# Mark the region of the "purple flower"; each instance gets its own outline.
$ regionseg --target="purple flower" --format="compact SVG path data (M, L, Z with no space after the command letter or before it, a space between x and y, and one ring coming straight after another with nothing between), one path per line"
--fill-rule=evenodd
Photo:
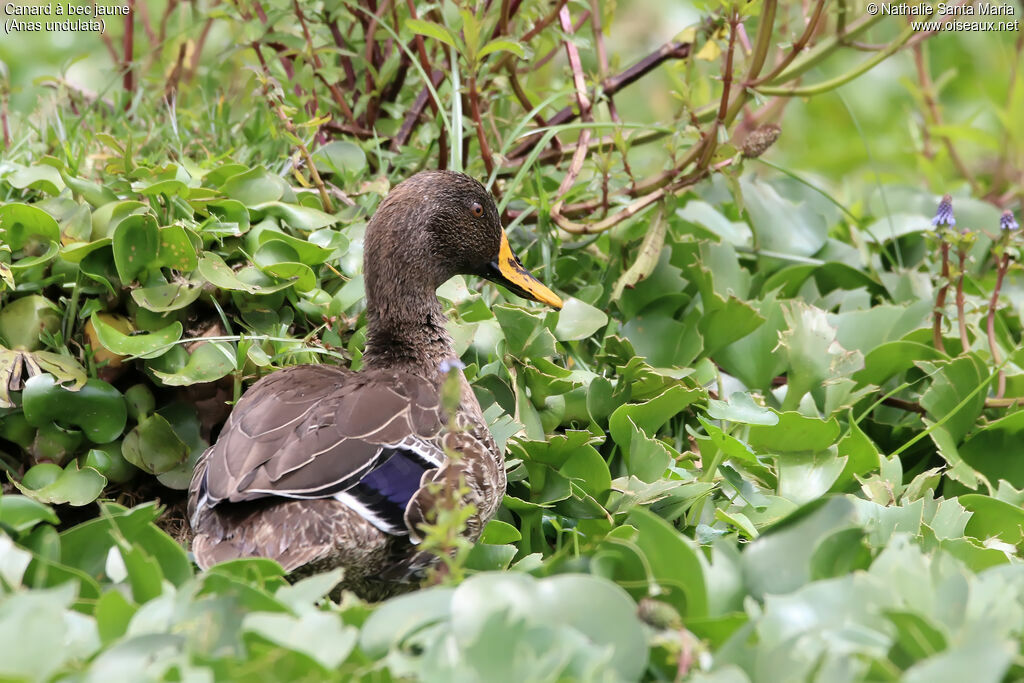
M1009 210L1005 210L1001 216L1000 221L1000 229L1010 231L1018 229L1019 225L1015 219L1012 212Z
M457 358L449 358L441 361L439 365L439 372L442 374L447 374L455 369L462 370L465 368L465 364Z
M951 195L945 193L938 207L935 216L932 220L932 225L937 227L945 225L950 226L955 226L956 222L953 214L952 199Z

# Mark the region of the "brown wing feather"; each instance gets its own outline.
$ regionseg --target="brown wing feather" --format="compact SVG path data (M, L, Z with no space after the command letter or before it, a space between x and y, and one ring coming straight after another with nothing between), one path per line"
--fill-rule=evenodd
M255 383L237 404L215 445L206 451L198 464L190 488L189 513L192 518L200 507L216 505L223 501L236 503L268 497L326 497L354 482L377 464L382 445L398 443L409 437L435 438L443 425L435 386L425 379L406 373L385 371L353 373L332 366L310 365L286 368Z

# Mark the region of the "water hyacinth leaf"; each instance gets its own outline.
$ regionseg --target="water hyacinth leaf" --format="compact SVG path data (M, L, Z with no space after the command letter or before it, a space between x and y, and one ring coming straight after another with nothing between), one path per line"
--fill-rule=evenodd
M30 424L39 427L53 423L78 426L92 443L108 443L121 435L127 421L127 410L121 393L108 383L97 379L90 379L78 390L72 391L56 383L55 378L49 374L39 374L26 381L22 397L24 414Z
M864 367L863 356L859 351L847 351L836 340L836 329L830 324L826 312L797 300L781 308L788 328L779 334L779 345L788 360L788 388L783 408L794 409L805 394L831 380L848 376Z
M249 206L250 211L257 217L272 216L279 219L292 228L306 232L310 232L324 228L337 222L337 218L329 214L317 209L300 205L285 203L277 201L273 201Z
M880 385L890 378L913 367L916 361L936 361L941 359L945 356L932 346L911 341L900 340L881 344L874 348L865 355L864 368L854 373L851 377L860 385L874 384Z
M112 235L112 246L115 265L120 279L124 283L131 282L148 269L158 267L158 258L161 244L160 233L156 220L150 213L129 215L119 222Z
M59 519L51 507L30 497L12 494L0 496L0 526L18 532L26 531L41 523L59 524Z
M329 250L330 254L328 258L333 259L338 257L345 253L348 249L350 244L349 239L342 233L335 229L329 228L324 228L313 232L309 235L308 242L323 248Z
M292 250L293 255L290 259L276 258L277 261L287 260L300 262L310 266L322 264L333 254L332 249L321 246L309 241L299 239L285 233L271 230L262 230L257 239L261 246L260 249L269 242L276 241L282 242ZM257 264L262 265L254 256L254 260Z
M808 203L804 202L797 204L781 196L776 188L764 181L744 179L739 180L744 203L750 217L755 239L761 249L800 256L813 256L824 246L828 235L828 224L824 216Z
M482 542L478 542L471 548L466 561L466 568L478 571L498 571L507 569L517 553L516 546L507 544L495 545Z
M198 262L198 257L195 245L185 228L177 225L172 225L159 229L159 247L157 259L162 266L183 272L190 272L196 269Z
M555 355L555 338L546 326L543 318L519 307L503 304L494 307L492 310L505 335L507 353L520 358L549 357Z
M437 586L393 598L381 604L370 616L361 629L359 641L360 648L371 657L381 657L393 648L399 648L412 635L432 625L449 619L451 600L455 589L451 587Z
M202 284L198 282L179 282L140 288L131 290L132 299L140 306L147 310L159 313L164 313L179 310L188 306L198 299L202 292Z
M777 524L748 545L742 556L745 580L751 594L758 599L768 593L788 593L807 583L811 576L811 560L818 543L836 531L854 525L856 517L855 506L847 498L822 498L807 504L790 515L781 523Z
M805 416L795 412L778 413L778 421L776 425L752 425L749 432L748 442L754 449L768 453L775 453L821 451L828 449L840 435L841 427L836 417L825 420Z
M96 605L94 613L100 638L105 645L111 643L126 633L131 619L139 608L131 602L118 590L108 590L102 594Z
M75 242L64 245L59 252L61 259L70 263L79 263L89 254L94 251L112 243L111 238L103 238L89 242Z
M346 626L339 615L330 612L310 611L295 617L285 614L257 613L249 614L243 619L242 630L249 634L254 634L282 648L299 652L309 657L327 670L333 670L346 659L358 640L358 630L351 626Z
M706 616L708 611L708 599L703 566L692 541L678 533L669 523L645 509L637 508L630 512L628 520L638 531L635 541L646 557L653 579L667 592L665 599L677 609L682 616L697 618Z
M165 384L169 386L187 386L198 383L211 382L223 377L235 369L235 355L229 344L221 342L209 342L201 345L191 353L185 366L173 373L162 372L154 368L153 373Z
M252 294L270 294L292 286L294 282L290 281L264 286L247 282L241 275L245 269L237 273L224 262L223 258L212 252L204 252L198 264L198 273L212 284L223 289L242 291Z
M38 250L44 245L57 244L60 240L60 229L56 220L46 212L36 206L18 203L8 203L0 207L0 230L3 236L3 240L14 252L27 249Z
M972 433L959 447L958 452L962 461L978 472L994 485L1003 480L1017 488L1024 488L1024 460L1022 456L1024 424L1024 412L1018 411L990 423Z
M19 189L32 189L41 191L51 195L57 195L65 189L65 184L58 169L44 164L40 164L30 167L23 167L6 178L7 182L12 186Z
M929 418L935 421L943 420L943 426L950 434L956 442L960 442L967 433L974 425L984 406L985 392L978 387L988 381L991 375L986 363L973 354L947 362L936 362L916 361L916 365L932 377L932 382L922 395L920 401L921 406L926 409Z
M99 342L107 349L119 355L143 358L153 358L165 353L172 344L181 338L183 331L182 323L176 321L158 331L141 334L125 334L103 320L102 314L96 313L89 319L96 331Z
M161 474L169 471L178 466L188 458L190 449L179 437L169 422L160 414L153 414L143 420L125 436L122 446L124 458L143 471L153 474Z
M514 526L500 520L494 519L489 522L482 533L480 539L481 543L496 545L511 543L521 540L522 536L518 529Z
M317 281L315 274L310 267L302 263L290 262L280 262L262 267L263 272L293 285L298 292L307 292L316 288Z
M650 400L642 403L631 403L620 406L612 414L609 420L610 431L613 439L623 448L627 448L632 439L633 430L630 423L652 438L666 422L702 396L699 389L691 389L677 383Z
M111 203L116 202L118 198L109 188L87 180L73 176L62 170L60 172L62 178L66 184L75 194L79 195L89 204L95 208Z
M233 199L226 199L210 202L205 205L211 216L218 220L205 222L202 229L203 232L214 232L220 234L239 236L247 232L250 227L250 218L249 211L243 203Z
M725 420L738 423L771 426L778 424L779 420L778 414L763 406L756 404L750 394L737 392L731 395L728 402L712 399L708 399L708 416L714 419Z
M313 160L320 172L333 172L353 179L363 172L366 166L366 155L359 146L349 141L335 140L318 148L313 155Z
M61 318L59 309L45 297L33 294L9 301L0 311L0 343L11 349L36 350L42 346L40 335L44 332L53 333L59 328Z
M271 173L265 167L257 166L241 173L231 176L220 187L224 194L249 207L260 202L275 201L283 197L287 188L286 183L279 177Z
M607 324L608 318L604 312L593 306L573 297L568 297L564 302L563 308L555 314L558 318L557 322L553 331L555 338L561 341L575 341L585 339Z
M42 503L55 504L69 504L73 506L82 506L93 502L101 493L107 482L105 477L91 467L79 468L78 462L72 461L54 477L38 488L32 488L25 482L34 483L35 478L29 476L31 469L27 472L23 481L14 483L22 493ZM36 469L43 466L36 464Z
M1024 539L1024 509L982 494L965 494L957 498L961 505L972 514L965 528L967 534L981 541L997 538L1005 542L1019 547Z

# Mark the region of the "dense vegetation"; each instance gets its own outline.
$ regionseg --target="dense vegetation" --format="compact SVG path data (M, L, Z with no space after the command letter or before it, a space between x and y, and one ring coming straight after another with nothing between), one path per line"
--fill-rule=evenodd
M543 2L168 2L131 5L132 21L109 18L103 35L8 36L0 52L0 470L0 678L7 680L829 680L996 680L1024 676L1024 512L1022 304L1017 224L1024 195L1024 79L1020 33L914 32L903 18L865 13L860 3L698 3L669 14L640 2ZM471 278L455 278L440 289L466 370L507 459L509 486L502 510L475 547L458 541L459 514L440 518L425 542L446 560L420 591L378 604L324 600L340 577L330 572L290 585L272 561L237 561L198 574L188 557L183 498L192 468L247 385L273 368L322 361L358 368L365 335L361 257L364 225L390 187L421 168L461 169L489 184L525 265L567 299L562 312L545 310Z

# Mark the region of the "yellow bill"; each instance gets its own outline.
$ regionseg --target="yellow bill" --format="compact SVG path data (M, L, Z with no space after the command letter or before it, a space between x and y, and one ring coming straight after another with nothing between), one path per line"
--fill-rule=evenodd
M506 234L502 231L499 253L496 261L492 261L482 276L503 286L518 296L545 304L556 309L562 309L563 302L556 294L527 271L510 247Z

